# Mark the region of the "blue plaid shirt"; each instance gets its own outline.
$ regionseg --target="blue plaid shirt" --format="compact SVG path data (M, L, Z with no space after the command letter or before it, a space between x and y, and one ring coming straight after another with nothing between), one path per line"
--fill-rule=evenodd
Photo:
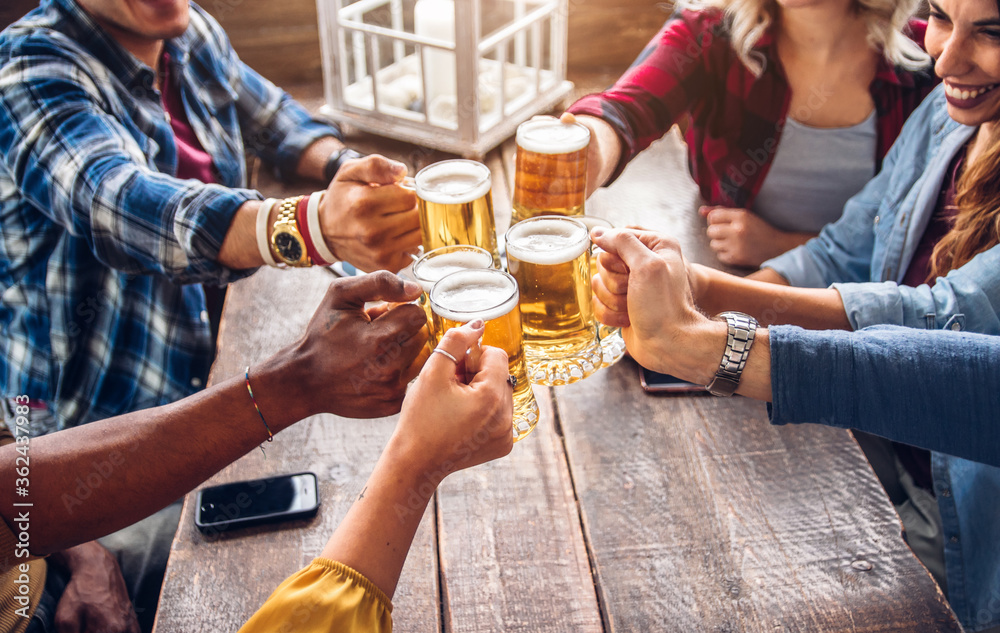
M223 285L252 272L225 269L214 262L235 212L246 200L262 198L257 192L241 188L246 184L245 151L251 151L274 165L279 177L292 176L303 149L320 137L340 134L336 127L314 120L286 94L240 62L219 24L192 3L190 26L182 36L165 42L173 76L178 78L190 125L213 160L218 185L174 178L178 155L151 69L123 49L72 0L42 0L41 6L0 34L0 394L9 397L22 394L50 403L58 429L178 400L204 386L212 360L212 346L202 282Z

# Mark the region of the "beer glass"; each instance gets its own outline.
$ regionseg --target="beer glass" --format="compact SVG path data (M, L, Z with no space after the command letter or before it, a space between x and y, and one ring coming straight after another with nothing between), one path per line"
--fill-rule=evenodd
M540 117L523 123L518 127L516 135L516 161L513 203L513 223L541 215L583 216L586 194L587 172L587 152L590 139L590 130L580 123L564 123L552 117Z
M623 357L626 350L626 346L621 333L621 328L608 326L597 321L598 335L602 350L602 369L618 362ZM577 218L587 226L588 232L595 227L610 229L614 228L611 222L605 219L592 216L582 216ZM597 258L602 249L595 244L591 244L590 259L591 276L597 275Z
M518 286L513 277L504 271L493 269L472 269L453 272L440 279L431 290L430 299L436 329L440 338L449 329L479 318L486 322L482 344L498 347L507 353L509 374L513 376L516 383L514 387L513 432L515 442L534 430L540 413L526 373L520 314L518 308Z
M587 377L602 365L602 354L593 312L590 267L590 241L587 227L577 219L560 216L538 216L513 225L506 233L506 249L509 269L520 287L520 309L524 330L525 352L531 382L546 385L569 384Z
M468 245L454 245L434 249L426 253L412 265L411 273L414 279L421 287L423 292L417 303L425 309L430 330L428 344L432 350L440 340L440 335L435 328L433 314L429 301L429 293L436 282L450 273L466 269L488 269L494 266L493 254L482 248Z
M486 249L493 255L495 267L500 263L492 203L490 170L483 164L468 160L448 160L432 164L418 172L414 180L414 188L418 198L423 248L426 253L438 247L460 244L473 245Z

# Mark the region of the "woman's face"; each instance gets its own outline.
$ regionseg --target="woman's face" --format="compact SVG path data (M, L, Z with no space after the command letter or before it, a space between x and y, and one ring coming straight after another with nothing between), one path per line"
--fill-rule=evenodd
M955 121L972 127L995 121L1000 117L1000 57L1000 16L996 0L930 0L931 8L925 42L928 52L936 60L935 72L944 81L949 114Z

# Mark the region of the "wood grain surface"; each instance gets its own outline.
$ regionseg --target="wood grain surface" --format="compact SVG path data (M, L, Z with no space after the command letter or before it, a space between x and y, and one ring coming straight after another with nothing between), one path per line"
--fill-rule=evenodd
M636 364L628 360L583 382L557 390L556 396L569 462L596 571L597 584L608 631L960 631L941 592L902 540L899 520L857 446L845 431L815 425L774 427L767 422L764 404L741 398L723 399L706 396L648 396L639 389Z
M592 633L602 632L601 619L562 442L555 429L550 389L533 387L541 410L539 424L534 432L517 443L509 457L448 477L438 491L438 529L442 579L447 591L444 612L445 630L459 632L485 631L533 633L539 631Z
M393 616L396 631L595 631L756 631L960 631L943 595L901 539L899 520L855 443L845 431L815 426L770 427L764 406L741 398L719 399L704 396L654 397L640 392L634 363L629 360L573 386L535 390L543 413L538 428L504 460L452 475L440 488L419 530L395 595ZM222 472L210 484L311 469L319 475L322 506L316 519L206 538L193 527L193 495L188 495L164 585L156 630L160 633L235 631L285 577L311 561L361 489L396 419L353 421L326 415L303 421L276 437L264 458L255 450ZM324 270L284 271L266 269L230 287L212 382L231 376L298 337L333 276ZM682 242L689 260L717 264L705 241L696 188L687 173L683 144L675 130L634 160L615 184L588 200L588 212L616 222L669 232ZM509 223L514 146L509 142L489 155L498 232ZM445 155L367 136L355 136L352 145L405 161L413 172ZM263 186L270 196L309 191L307 185L277 186L272 182Z
M234 631L250 617L279 583L317 556L366 481L396 422L395 417L372 420L351 420L323 414L303 421L278 435L265 446L266 458L256 449L211 479L206 485L310 470L318 476L321 504L318 516L311 520L238 530L214 537L203 536L194 526L194 494L187 496L171 555L157 619L157 631L206 632ZM209 383L241 374L245 366L263 359L302 335L307 322L334 277L324 269L287 271L264 269L231 287L219 340L219 353ZM433 516L429 513L423 520L406 563L394 601L397 630L438 631L439 622L436 538Z

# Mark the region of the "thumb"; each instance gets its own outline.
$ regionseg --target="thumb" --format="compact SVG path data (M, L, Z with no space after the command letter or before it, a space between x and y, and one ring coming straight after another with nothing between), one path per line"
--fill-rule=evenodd
M366 302L378 301L397 302L406 302L414 300L420 295L421 287L413 281L405 280L387 271L380 271L358 277L338 279L331 283L327 293L327 300L331 302L332 308L338 310L361 309Z
M599 227L592 230L591 234L595 244L607 252L618 256L630 270L636 268L643 262L651 258L655 259L656 255L640 238L637 232L633 230L606 230Z
M702 218L706 218L712 210L719 207L716 206L704 205L699 207L698 212Z
M377 154L373 154L362 158L347 162L338 172L336 180L345 181L351 181L377 185L388 185L398 182L406 176L407 170L406 165Z

